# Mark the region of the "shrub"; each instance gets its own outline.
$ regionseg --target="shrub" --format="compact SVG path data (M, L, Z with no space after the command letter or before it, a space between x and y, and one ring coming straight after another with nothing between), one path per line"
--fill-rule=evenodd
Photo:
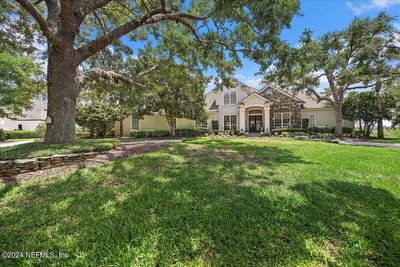
M214 130L218 130L219 128L219 122L216 120L214 120L210 123L212 123L212 128L213 132Z
M171 132L168 130L133 130L130 132L130 136L136 138L155 138L171 136Z
M352 134L353 133L353 129L349 127L343 127L343 129L342 129L344 134Z
M41 133L45 133L46 129L46 123L42 122L40 123L36 126L35 131Z
M43 138L44 136L44 132L40 132L25 130L8 130L10 131L5 131L6 133L5 135L6 139L21 139L38 138Z
M292 133L297 132L303 132L306 130L302 128L283 128L279 129L274 129L270 132L275 135L276 132L279 135L283 133L284 132L288 132Z
M227 135L238 136L240 135L240 131L236 130L212 130L212 133L216 135L226 136Z
M6 135L5 131L1 128L0 129L0 141L5 141L6 139Z
M184 128L180 129L176 129L176 134L177 136L186 137L205 136L208 132L208 129L206 128Z
M90 135L91 134L87 131L77 131L76 134L76 138L88 138Z
M302 127L304 128L308 128L309 123L309 119L305 118L306 119L302 119Z

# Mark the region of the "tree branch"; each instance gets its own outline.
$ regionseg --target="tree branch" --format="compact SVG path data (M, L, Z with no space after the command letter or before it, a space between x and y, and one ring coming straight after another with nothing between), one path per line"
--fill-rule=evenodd
M98 68L94 68L94 69L89 70L80 75L75 78L75 82L80 86L78 87L82 87L93 81L94 81L100 78L113 81L113 82L117 83L122 82L128 84L133 84L137 85L141 87L145 87L146 86L135 81L120 74L116 73L112 71L106 71Z
M28 0L16 0L16 2L18 2L20 6L30 13L37 22L39 25L44 35L49 41L50 42L54 42L56 39L54 35L50 30L47 22L45 18L41 12Z

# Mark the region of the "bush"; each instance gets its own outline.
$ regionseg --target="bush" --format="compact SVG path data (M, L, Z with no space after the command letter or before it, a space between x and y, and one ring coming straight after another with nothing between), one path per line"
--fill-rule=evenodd
M5 141L6 139L6 135L5 131L1 128L0 129L0 141Z
M280 129L274 129L270 132L275 135L276 132L279 135L283 133L284 132L288 132L293 133L298 132L302 132L306 131L306 129L300 128L284 128Z
M40 123L36 126L35 131L41 133L45 133L46 129L46 123L42 122Z
M212 123L212 130L214 131L215 130L219 130L219 122L216 120L214 120L210 123Z
M305 118L306 119L302 119L302 127L304 128L308 128L309 123L309 119Z
M349 127L343 127L343 129L342 129L344 134L352 134L353 133L353 129Z
M77 131L76 134L76 138L88 138L90 135L91 134L87 131Z
M40 132L25 130L8 130L10 131L5 131L5 135L6 139L21 139L38 138L43 138L45 133L44 132Z
M187 137L204 136L205 135L209 132L207 128L183 128L181 129L176 129L176 136Z
M216 135L225 136L229 135L234 136L238 136L240 135L240 131L236 130L213 130L212 133Z
M155 138L171 136L171 132L168 130L133 130L130 132L130 136L136 138Z

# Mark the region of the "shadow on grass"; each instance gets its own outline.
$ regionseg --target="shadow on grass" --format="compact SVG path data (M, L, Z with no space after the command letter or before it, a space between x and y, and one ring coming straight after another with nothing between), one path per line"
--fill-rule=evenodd
M298 265L302 263L372 265L395 265L398 261L400 201L387 191L369 186L340 181L302 183L285 187L285 181L274 178L274 171L278 165L315 164L303 160L286 149L221 140L206 141L177 144L166 150L112 163L104 167L79 171L68 177L6 189L3 198L0 239L1 251L63 251L71 256L65 262L72 265L168 265L172 264L195 265ZM25 263L56 264L56 260L35 259L30 261L24 258Z

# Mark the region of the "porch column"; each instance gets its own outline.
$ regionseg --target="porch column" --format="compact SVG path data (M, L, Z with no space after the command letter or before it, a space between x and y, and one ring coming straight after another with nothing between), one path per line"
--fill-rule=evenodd
M265 106L264 109L264 132L270 132L270 106Z
M239 108L239 131L241 132L245 132L245 109L243 108Z

